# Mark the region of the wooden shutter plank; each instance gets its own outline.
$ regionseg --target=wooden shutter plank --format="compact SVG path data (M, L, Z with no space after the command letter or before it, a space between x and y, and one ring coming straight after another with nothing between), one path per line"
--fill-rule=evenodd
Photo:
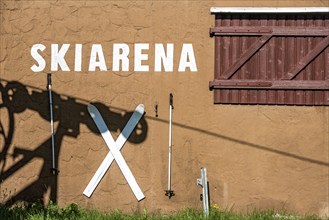
M227 27L223 26L225 27L215 27L210 29L210 32L211 36L229 36L229 35L233 36L240 35L246 36L264 35L269 34L275 36L327 36L328 34L328 29L324 27L315 27L317 28L311 27L306 28L302 27L291 27L288 29L284 27L270 27L258 26L236 27L230 27L232 26Z
M243 65L268 41L272 36L273 35L263 35L265 36L261 36L254 44L253 43L250 47L240 58L239 60L238 60L228 69L219 77L222 79L228 79L232 77L239 68Z
M314 59L324 50L328 47L329 43L329 36L325 37L320 43L318 43L316 47L312 50L304 57L299 61L297 65L290 69L287 73L282 79L287 80L291 80Z
M275 80L271 81L267 80L230 80L216 80L208 82L211 89L242 89L273 90L322 90L329 91L329 80Z

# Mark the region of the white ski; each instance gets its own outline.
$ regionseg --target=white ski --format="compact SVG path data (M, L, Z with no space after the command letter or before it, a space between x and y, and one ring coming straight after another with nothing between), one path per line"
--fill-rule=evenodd
M85 195L89 198L109 168L114 159L115 159L119 167L123 174L136 197L138 201L139 201L145 197L143 193L137 183L133 175L120 152L120 150L123 146L133 130L140 120L144 113L144 105L140 104L136 108L133 114L129 120L125 127L119 136L116 142L115 142L106 125L101 115L95 106L91 105L88 105L88 109L89 113L93 119L101 134L110 150L110 151L104 159L97 171L87 186L83 193Z

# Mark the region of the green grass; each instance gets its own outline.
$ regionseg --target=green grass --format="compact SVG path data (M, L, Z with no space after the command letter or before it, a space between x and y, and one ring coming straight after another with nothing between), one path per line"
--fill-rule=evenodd
M94 210L87 210L82 208L75 204L71 204L63 208L61 208L51 202L47 208L40 204L35 203L30 206L24 207L14 207L0 206L0 219L17 220L53 220L64 219L73 220L77 219L86 220L159 220L201 220L205 219L214 220L277 220L316 220L321 219L315 216L309 216L299 217L286 214L278 213L274 211L254 211L248 214L238 214L231 211L227 211L216 208L211 209L210 213L208 218L205 218L202 212L192 209L185 209L179 212L168 215L156 215L148 214L145 209L143 213L137 214L125 214L118 210L110 213L105 213Z

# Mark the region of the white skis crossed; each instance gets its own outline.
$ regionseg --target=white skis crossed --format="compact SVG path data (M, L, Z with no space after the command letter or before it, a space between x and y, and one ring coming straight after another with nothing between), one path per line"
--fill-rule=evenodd
M85 195L89 198L109 168L114 159L117 163L120 169L138 201L142 200L145 197L132 173L122 155L120 151L123 146L143 115L144 113L144 105L142 104L138 105L135 110L133 114L130 118L128 122L119 136L115 142L103 119L96 107L90 104L87 108L89 113L94 121L96 125L107 145L110 151L104 159L100 166L91 180L85 189L83 193Z

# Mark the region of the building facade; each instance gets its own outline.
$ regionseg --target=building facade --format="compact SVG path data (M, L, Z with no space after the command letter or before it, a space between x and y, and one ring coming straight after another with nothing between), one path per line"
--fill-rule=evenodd
M167 213L189 207L201 208L200 196L201 187L197 185L201 167L206 167L209 184L210 204L225 209L244 212L256 209L278 209L300 214L312 213L323 216L329 215L329 112L328 104L329 54L328 42L329 24L328 13L329 1L86 1L5 1L0 1L1 15L0 86L1 90L0 117L1 121L0 202L6 204L22 201L47 203L51 200L63 206L74 202L84 207L109 211L119 209L128 212L147 210L156 213ZM109 152L109 147L122 147L112 164L103 167L105 173L89 197L83 194L87 186ZM90 104L96 106L116 143L108 147L87 109ZM136 108L143 103L145 112L130 135L121 135L125 143L120 142L120 135ZM172 121L171 180L168 188L168 179L170 93L173 97ZM138 201L127 180L127 166L145 198ZM281 91L271 90L285 74L291 77L290 87L279 87ZM175 194L169 198L165 194L169 187ZM51 72L51 91L46 77ZM53 115L51 118L49 90L51 95ZM54 128L52 139L51 120ZM289 30L295 30L288 38ZM123 163L117 162L122 155ZM264 10L256 12L242 10Z

